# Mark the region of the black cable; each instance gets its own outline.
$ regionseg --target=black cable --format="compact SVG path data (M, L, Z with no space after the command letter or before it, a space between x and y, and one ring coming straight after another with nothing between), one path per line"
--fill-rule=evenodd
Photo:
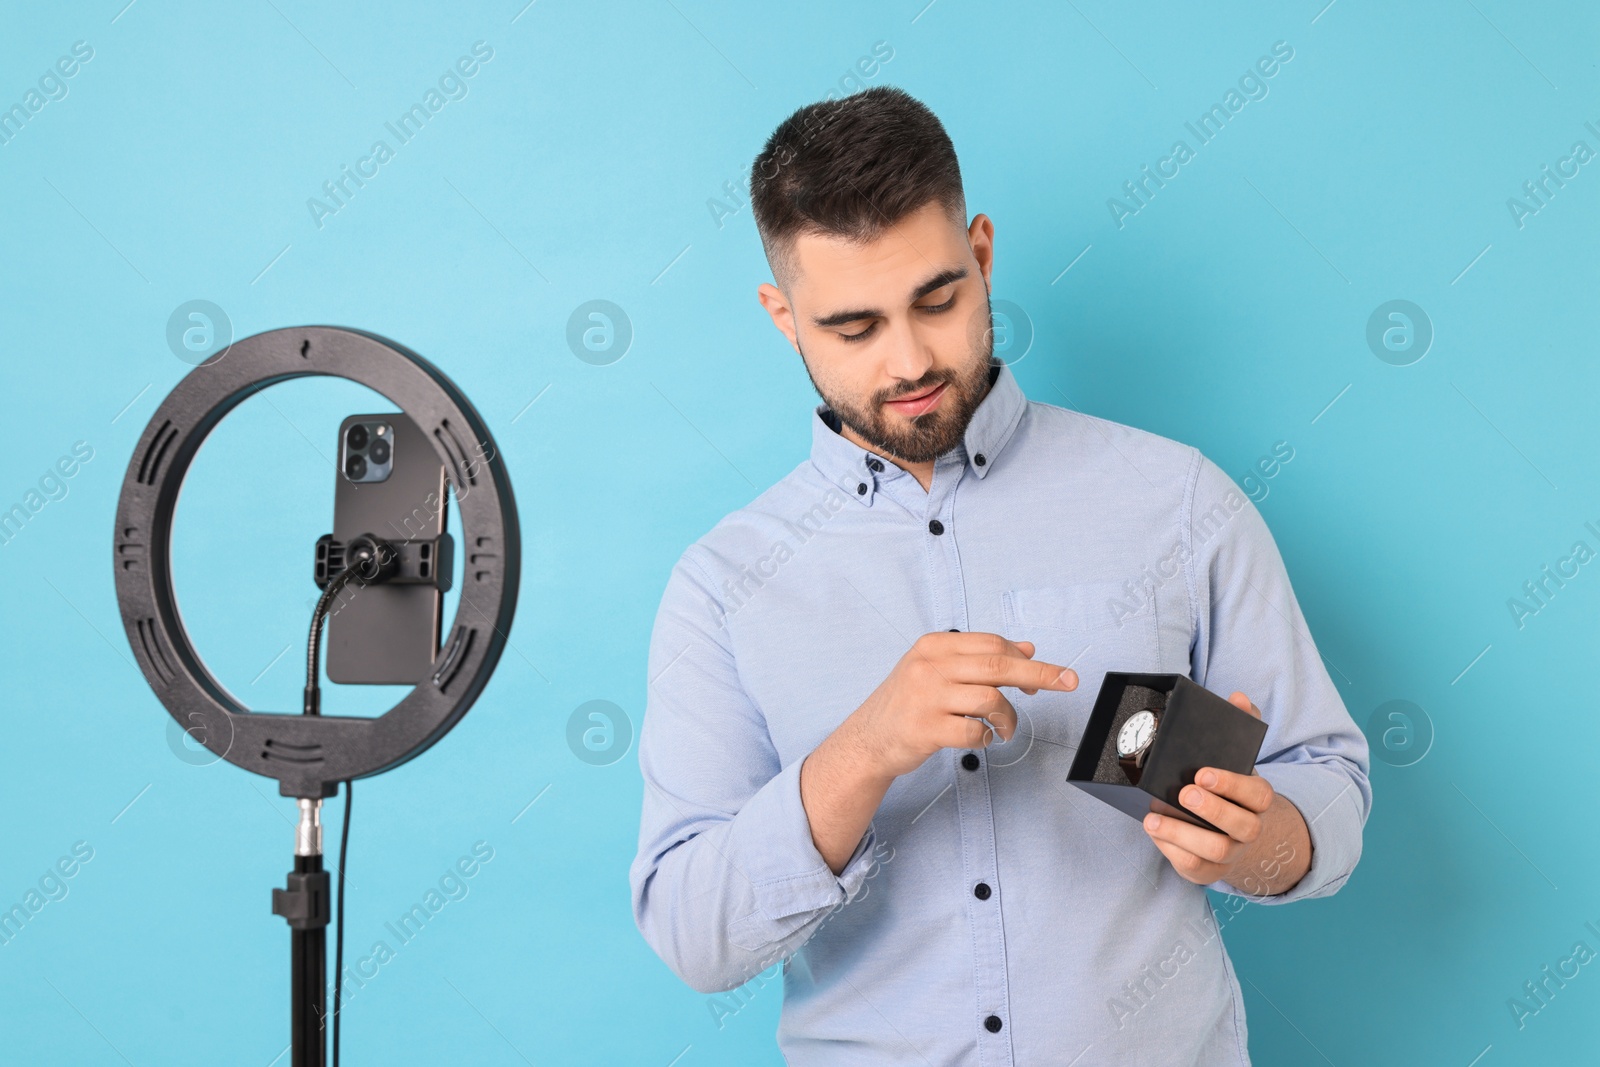
M337 921L335 990L332 1035L332 1067L338 1067L340 1056L340 1032L342 1008L342 965L345 922L344 918L345 878L346 854L349 834L352 782L348 780L344 783L345 799L338 868L336 904Z

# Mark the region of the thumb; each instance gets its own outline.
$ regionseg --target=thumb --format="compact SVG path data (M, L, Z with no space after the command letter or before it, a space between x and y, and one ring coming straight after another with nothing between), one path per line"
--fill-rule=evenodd
M1261 715L1259 710L1243 692L1235 691L1229 696L1229 701L1235 706L1259 719Z

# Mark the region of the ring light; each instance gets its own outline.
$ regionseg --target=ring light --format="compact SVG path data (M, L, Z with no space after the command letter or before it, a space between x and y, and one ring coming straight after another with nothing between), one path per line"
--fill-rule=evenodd
M481 416L449 378L413 351L369 332L334 327L308 326L267 331L235 342L220 359L192 369L163 401L142 434L126 472L118 502L114 543L116 592L128 641L147 682L171 715L218 756L249 771L278 780L281 795L321 800L336 795L337 783L389 771L428 749L455 725L481 693L502 654L515 607L520 569L520 535L512 489L503 461ZM239 403L272 384L307 375L335 376L365 385L395 404L428 434L455 490L462 531L463 578L456 617L429 676L381 717L368 718L260 712L241 706L205 668L182 625L171 579L170 546L173 511L187 470L209 432Z

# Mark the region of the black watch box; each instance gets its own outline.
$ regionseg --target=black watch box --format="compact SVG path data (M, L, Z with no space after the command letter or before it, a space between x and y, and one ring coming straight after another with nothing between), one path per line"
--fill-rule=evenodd
M1067 777L1066 781L1140 821L1152 810L1216 831L1217 827L1181 806L1178 795L1202 767L1215 767L1243 774L1252 774L1266 731L1266 723L1181 674L1106 673ZM1115 739L1126 718L1146 708L1160 713L1156 733L1136 782L1131 782L1119 764Z

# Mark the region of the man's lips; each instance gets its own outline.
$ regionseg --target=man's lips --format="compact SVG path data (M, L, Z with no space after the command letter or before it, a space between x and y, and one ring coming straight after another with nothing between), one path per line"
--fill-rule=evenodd
M901 398L887 402L888 406L907 415L917 415L929 410L938 403L948 383L940 384L914 396Z

